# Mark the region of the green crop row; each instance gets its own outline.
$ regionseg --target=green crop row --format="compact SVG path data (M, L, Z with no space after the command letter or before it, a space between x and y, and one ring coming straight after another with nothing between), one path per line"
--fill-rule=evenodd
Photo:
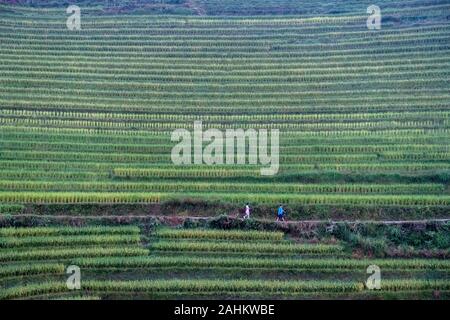
M176 75L183 79L188 76L195 77L196 80L203 76L210 77L223 75L222 69L217 65L212 65L213 69L200 69L195 65L178 65L172 66L153 64L140 64L138 69L132 62L128 68L124 68L119 65L110 64L108 67L103 64L93 66L92 64L74 67L69 65L65 67L56 63L51 65L44 61L29 65L20 65L14 64L15 61L7 59L2 59L6 65L0 66L0 70L35 71L50 72L63 72L67 74L76 74L79 72L86 72L87 74L104 75L113 75L120 72L122 75L126 74L132 76L138 72L142 75L146 75L171 76ZM277 78L283 75L288 76L308 75L313 74L317 75L322 74L337 73L339 74L351 72L355 73L382 72L402 72L411 70L411 65L390 65L376 66L351 64L346 67L329 65L325 68L322 66L303 64L293 65L288 63L284 65L280 65L280 69L273 68L277 64L269 65L260 64L261 69L247 69L243 70L239 68L227 73L229 76L236 77L253 77L260 76L262 77L273 76ZM438 69L441 65L444 69L450 67L446 60L439 59L416 62L414 65L414 70L431 70Z
M450 280L434 280L436 281L430 280L383 280L381 284L381 289L387 291L403 291L426 290L432 289L436 290L450 290Z
M241 92L247 90L251 90L255 92L270 92L283 89L285 93L293 92L297 92L302 89L315 90L322 90L329 89L341 90L345 88L359 90L368 89L361 84L361 79L348 79L345 81L331 81L333 78L319 82L315 81L307 82L291 82L281 83L277 82L261 83L222 83L218 82L200 83L193 82L173 83L168 83L133 81L115 81L112 79L105 79L102 81L89 79L85 81L78 79L75 83L69 79L63 79L48 77L42 79L17 75L17 77L12 74L0 75L0 81L11 86L20 84L24 85L28 84L32 85L51 86L65 87L76 84L76 89L94 85L96 89L106 88L112 90L116 89L121 90L154 90L160 93L175 90L179 92L199 92L203 91L210 92L214 89L222 88L232 92ZM445 88L445 71L438 73L430 73L430 75L422 78L416 77L397 78L387 79L383 81L377 80L372 80L371 90L378 88L383 88L388 89L394 84L403 89L407 88L411 88L415 85L420 85L430 89Z
M184 29L172 30L172 34L167 34L167 28L158 29L161 33L144 34L124 34L120 35L104 33L96 36L95 32L88 31L89 37L84 34L41 34L38 30L18 28L17 33L12 36L9 32L2 35L6 44L16 44L22 42L29 44L46 44L50 43L55 46L67 43L69 38L71 43L75 43L81 46L96 46L100 44L107 47L162 46L194 46L230 48L235 46L258 47L270 45L274 43L283 43L280 38L281 36L284 42L288 40L311 39L318 40L321 36L330 37L330 33L321 34L317 33L313 34L295 33L295 31L305 31L301 29L277 29L270 32L260 32L269 30L252 30L259 31L252 34L245 28L246 34L227 34L219 33L213 29L208 33L199 34L195 28L189 28L193 33L189 33ZM340 40L339 44L344 45L350 43L364 42L366 44L383 40L417 40L427 36L444 36L448 34L448 25L421 28L405 29L400 32L392 30L384 30L380 33L372 34L360 32L337 32L333 35ZM8 27L3 26L2 29L10 31ZM313 43L320 44L320 40ZM242 29L234 29L236 30L245 31Z
M280 149L296 148L300 150L320 152L334 152L338 150L348 152L355 150L375 152L384 151L394 151L390 149L398 147L400 151L410 148L422 147L427 150L434 150L435 146L440 144L449 137L445 130L432 130L428 133L424 131L414 130L403 130L394 132L384 131L383 135L376 131L369 133L361 130L359 137L354 131L347 132L345 136L337 133L333 136L320 137L311 135L311 132L297 132L296 136L288 136L280 131ZM170 136L150 136L141 132L141 135L133 136L125 136L119 132L111 132L107 135L101 132L87 132L83 134L70 133L71 129L67 129L69 133L57 128L48 128L36 127L32 128L22 127L2 127L3 143L16 142L20 145L40 146L32 143L46 143L50 145L59 143L63 143L72 146L80 146L80 150L91 150L89 146L85 146L87 141L94 148L110 148L115 151L131 147L127 151L134 148L158 148L171 145ZM323 134L327 132L314 132ZM59 131L52 133L51 130Z
M391 138L396 138L400 137L405 138L413 136L421 137L435 134L446 135L450 134L450 128L435 128L429 129L416 128L412 129L388 129L379 131L363 130L310 131L296 131L280 132L281 140L288 138L297 140L302 138L313 139L320 139L329 138L333 139L342 138ZM63 136L71 135L78 138L95 136L106 137L112 137L123 139L150 139L159 141L170 142L169 137L160 132L139 130L114 130L98 128L97 129L79 128L40 127L22 126L3 126L2 130L26 132L36 134L45 134L50 133L54 135Z
M58 171L54 170L50 171L42 170L42 168L35 168L38 170L24 170L19 168L15 170L1 170L0 175L1 179L29 180L36 179L53 179L61 181L66 180L81 180L85 179L91 181L102 179L106 179L111 176L107 172L103 172L95 171L95 166L93 172L83 172L71 170ZM69 163L64 163L67 168Z
M303 57L305 62L313 60L318 61L323 60L332 61L337 58L349 59L368 58L374 55L384 56L390 58L407 53L411 56L426 53L431 54L448 50L448 46L446 46L447 37L441 37L434 39L426 39L418 41L398 41L395 46L387 41L388 45L381 44L368 50L368 46L361 45L353 47L351 45L344 48L327 49L325 46L321 51L315 46L311 46L309 50L300 51L298 47L283 48L275 46L268 56L267 49L254 52L250 50L237 50L228 52L237 59L257 61L261 60L267 62L269 57L277 58L283 60L288 56L298 62ZM223 54L223 50L219 48L215 51L211 50L206 52L194 50L188 52L181 50L171 52L172 50L163 51L163 49L172 49L169 47L152 48L155 50L147 51L135 50L121 51L109 49L99 50L91 50L94 48L68 48L62 47L51 50L45 47L22 47L17 46L0 47L0 56L6 54L29 57L32 56L59 57L61 59L67 59L76 55L81 56L85 59L98 59L109 53L115 57L140 60L143 58L151 58L155 60L171 58L176 59L184 59L185 62L192 60L200 61L204 58L207 62L213 60L217 61Z
M140 112L152 113L157 115L171 113L177 115L188 113L199 118L204 114L219 115L224 113L247 116L258 111L261 114L280 114L293 115L298 113L311 114L345 113L346 114L368 112L432 112L445 110L447 101L449 97L430 90L428 97L381 96L375 97L360 97L350 92L347 97L333 96L318 97L317 92L311 92L308 97L293 92L275 99L278 94L270 95L266 98L262 97L258 94L247 94L242 97L228 97L221 99L215 96L208 99L207 94L192 96L192 93L181 93L177 97L164 100L150 96L140 91L125 97L115 98L107 95L107 91L98 91L93 102L92 91L76 90L69 93L67 89L55 90L64 93L55 97L45 89L35 90L29 87L17 86L4 88L5 91L13 91L13 93L4 94L0 99L0 103L16 110L32 110L44 108L54 111L67 110L98 113L103 110L134 114ZM182 110L177 107L181 102L184 106Z
M43 102L56 111L71 107L71 111L87 110L95 112L103 111L120 113L129 112L138 113L144 111L149 111L159 114L169 112L165 109L157 109L163 106L175 110L178 103L185 103L188 111L198 114L205 110L217 113L224 113L231 110L235 114L250 114L260 106L263 113L282 113L284 108L292 113L301 110L308 113L331 112L338 113L343 110L353 110L357 113L375 111L395 112L397 110L403 111L438 111L432 108L433 103L438 102L441 106L440 110L444 110L446 93L436 88L424 87L416 90L414 96L408 95L409 89L400 88L397 94L391 96L392 90L388 88L379 89L375 88L356 88L352 91L341 87L334 90L313 90L306 92L290 92L283 95L278 92L254 92L238 91L234 92L194 91L175 93L156 94L143 90L124 91L120 96L118 91L112 91L107 88L76 88L72 90L65 88L55 88L53 92L49 87L28 87L17 84L12 86L5 82L4 93L1 101L10 108L18 105L23 109L39 108ZM246 109L239 109L237 103L245 105ZM193 109L199 103L202 108L197 110ZM106 110L108 103L113 108ZM121 105L120 102L127 102L127 105ZM55 93L65 94L54 96ZM411 110L406 107L411 104ZM386 108L386 103L391 108Z
M249 0L244 2L237 0L221 1L223 0L199 0L198 3L208 15L217 16L227 16L242 15L250 17L257 15L263 15L267 17L271 17L275 16L281 12L285 15L315 16L329 16L327 15L337 16L354 14L357 9L360 2L351 0L338 3L338 13L336 13L336 7L332 6L328 6L328 2L317 1L311 2L304 2L300 7L298 1L292 0ZM434 8L438 8L442 7L443 2L427 2L423 1L419 2L413 1L386 1L380 0L377 4L385 10L387 16L393 15L397 16L397 14L402 17L411 15L416 16L421 16L419 12L424 14L432 12ZM443 14L436 11L436 15L440 16ZM401 23L396 19L397 24Z
M22 228L0 228L0 237L19 237L42 236L58 236L81 235L133 235L140 234L140 230L138 227L132 226L109 227L103 226L95 226L91 227L44 227Z
M47 192L0 192L0 202L11 203L66 203L70 204L79 203L158 203L164 198L168 198L168 195L157 193L92 193L70 192L63 192L59 193Z
M141 292L150 293L171 293L175 292L184 294L197 293L234 293L238 294L244 292L262 292L278 294L309 292L347 292L362 291L364 287L362 283L352 282L298 281L274 281L252 280L142 280L138 281L82 281L82 289L91 292L132 292L137 293ZM61 282L50 282L39 284L33 284L5 289L0 294L0 299L4 299L23 298L29 296L64 292L68 290L65 283Z
M22 28L18 25L19 37L15 38L9 36L11 27L7 27L3 42L7 48L34 48L39 50L46 49L50 51L60 50L65 51L75 48L81 51L89 49L95 52L116 50L120 52L127 51L133 52L137 49L141 52L156 52L156 48L163 52L177 52L181 49L190 50L197 48L202 48L202 53L221 49L227 52L250 52L255 53L267 51L268 48L281 48L285 50L301 49L306 52L312 49L328 52L338 49L345 51L352 48L356 50L366 47L378 48L386 44L394 48L410 45L438 43L440 39L448 38L448 30L442 29L437 31L427 30L416 30L385 34L380 33L370 36L366 32L365 37L353 33L341 34L337 43L325 43L318 40L305 42L299 40L306 37L297 37L296 41L287 41L287 39L295 39L295 34L284 33L284 39L275 39L281 34L276 31L258 35L244 34L240 36L226 37L212 32L206 35L192 36L188 38L181 34L153 36L153 38L143 37L137 39L124 36L118 40L107 37L113 33L103 32L101 39L93 39L66 37L63 33L59 38L45 39L34 37L24 40ZM329 38L330 34L326 34L324 38Z
M378 137L366 138L315 138L301 143L294 139L288 140L284 139L280 139L280 150L287 154L296 153L300 154L321 153L367 153L390 152L394 151L403 152L409 151L414 152L424 151L429 152L444 151L449 150L447 146L441 143L447 139L447 136L437 134L433 137L422 137L412 136L408 139L400 137L396 138L376 138ZM102 137L84 137L86 142L82 143L73 142L71 137L51 135L33 136L21 133L18 129L16 134L4 133L4 137L9 139L0 141L0 145L6 150L27 149L57 151L100 152L115 152L148 153L153 152L160 153L169 152L174 145L166 141L160 141L155 139L155 141L137 138L132 140L127 144L118 137L110 137L109 143L101 143ZM47 136L47 142L40 140ZM111 143L111 140L117 140L117 143ZM0 161L0 164L5 164L5 161ZM85 144L89 141L89 145Z
M192 122L196 121L215 122L251 122L272 121L276 122L281 121L285 122L312 121L338 121L346 120L351 121L362 120L367 121L371 120L375 121L384 120L412 120L432 118L440 118L438 119L450 118L450 112L444 111L395 112L338 114L339 113L315 114L279 114L239 115L228 114L224 115L207 115L171 114L149 114L117 113L80 112L70 111L47 111L29 110L1 109L0 116L7 117L27 117L50 119L48 118L65 119L74 119L107 120L135 121L170 122Z
M70 181L65 182L57 181L34 181L0 180L0 190L5 191L75 191L116 192L197 192L248 192L250 189L252 192L277 193L341 193L374 194L443 194L445 191L445 186L441 184L430 184L426 183L422 184L301 184L255 183L251 184L247 183L225 183L219 182L215 183L176 181L177 182L163 181L156 183L152 182L114 182L108 181L102 182L82 181ZM27 178L31 178L30 174Z
M36 160L40 159L66 161L79 161L83 159L87 161L110 162L118 163L125 162L134 162L158 164L171 163L171 152L160 154L152 153L148 154L138 153L110 153L92 152L36 151L25 151L7 150L0 153L3 159L11 159ZM279 156L279 161L284 164L301 165L327 163L339 164L348 163L369 163L379 160L378 154L327 154L309 154L303 155L287 154ZM450 153L443 152L417 153L381 153L381 157L385 155L386 159L399 160L446 160L450 157ZM244 155L245 162L249 163L250 155Z
M117 256L122 258L127 257L148 255L148 250L143 248L126 246L122 245L119 247L107 247L103 245L100 247L93 247L75 248L77 249L52 247L45 249L34 248L32 249L19 251L15 249L1 250L0 259L1 262L24 261L43 260L62 259L71 259L83 257L108 257Z
M328 55L300 54L293 52L289 52L289 59L286 59L286 54L273 52L270 56L258 54L241 54L237 57L229 62L224 66L237 66L242 68L243 65L249 65L254 67L259 64L263 67L276 64L283 65L303 64L312 65L323 64L324 66L344 63L349 64L365 64L369 65L368 56L378 53L379 59L375 60L379 63L386 61L391 62L400 59L422 59L422 61L427 61L442 57L442 55L448 54L448 47L430 45L426 47L422 46L403 47L402 50L389 50L382 52L378 52L368 53L363 50L357 50L356 53L349 50L345 52L347 54L340 54L337 50ZM169 53L154 56L149 61L147 56L127 54L115 54L115 60L107 61L99 56L90 56L72 51L72 54L45 52L45 55L39 55L39 61L53 62L60 63L62 57L67 58L67 61L73 59L77 61L77 65L88 63L126 63L130 62L135 64L152 62L153 63L172 63L176 65L196 64L198 66L207 66L213 64L217 64L217 56L212 55L186 54L182 56ZM36 58L38 54L33 51L10 52L11 50L4 52L0 51L0 57L12 58L19 56L24 59ZM406 61L402 60L401 63L406 63Z
M291 131L296 130L335 130L340 128L345 130L390 129L434 128L438 127L447 128L450 126L450 121L446 119L439 120L438 118L429 120L404 121L400 122L393 120L388 120L372 122L361 121L361 122L298 123L243 123L239 125L231 123L204 123L204 130L212 128L222 130L239 128L244 129L275 129ZM165 122L161 123L143 122L116 122L80 120L44 119L20 118L0 118L0 125L35 126L66 127L73 128L88 128L121 129L130 130L136 128L141 129L151 129L157 131L169 131L177 129L191 129L193 123L173 123Z
M329 69L346 70L392 70L401 70L414 67L434 66L448 63L448 58L442 56L410 57L407 62L400 58L386 59L383 57L376 61L368 61L364 62L357 59L344 61L337 61L329 60L319 64L308 61L298 61L294 60L276 61L278 60L253 62L236 60L230 61L226 64L219 64L214 61L206 61L202 64L196 63L197 61L172 60L170 65L164 62L163 59L155 61L151 60L142 60L138 61L132 60L124 61L124 59L101 61L83 61L82 66L78 63L75 64L68 61L63 62L47 57L38 61L34 59L23 57L21 65L17 65L17 61L13 59L7 54L0 54L1 59L5 62L5 68L11 65L15 68L30 69L60 70L68 72L72 70L83 70L109 72L120 72L125 70L138 72L163 71L167 74L169 73L190 74L214 74L225 71L230 72L230 65L232 65L232 74L266 74L270 73L279 74L286 74L309 71L322 72ZM52 36L48 34L45 36Z
M444 64L440 69L427 68L426 70L417 70L397 71L388 73L382 72L337 72L326 74L302 74L298 72L291 75L257 75L233 74L224 76L219 74L198 76L196 75L173 75L165 73L156 74L132 73L121 72L120 76L113 74L103 73L93 73L84 71L80 69L76 72L66 72L64 73L52 71L18 71L13 68L1 71L6 76L17 78L38 79L52 79L56 77L60 79L85 80L93 80L104 79L104 81L136 81L157 82L163 84L168 84L183 83L191 81L197 84L213 83L236 84L273 84L284 83L289 84L297 82L306 83L310 83L320 81L345 81L362 79L366 79L369 75L375 77L382 76L387 80L415 78L420 76L423 78L432 78L446 72Z
M0 277L26 276L32 275L43 274L64 274L65 267L61 264L52 263L50 264L46 263L44 264L36 264L16 265L0 266Z
M100 52L131 53L168 53L195 52L195 49L201 49L200 54L224 52L240 54L245 53L251 53L255 55L267 52L267 48L277 48L272 53L287 52L298 52L302 51L306 53L316 50L323 54L352 50L358 52L361 48L383 49L386 45L390 48L401 48L410 45L423 45L444 43L448 38L448 32L430 32L432 33L414 34L410 35L406 34L384 37L384 39L380 36L367 39L360 38L352 39L343 39L336 43L323 43L319 42L311 43L292 43L260 39L250 40L229 39L225 40L216 39L215 41L198 39L167 41L147 41L143 39L138 42L134 41L112 41L104 40L87 42L82 40L70 41L66 39L42 42L36 40L22 41L18 39L9 39L5 37L2 48L34 50L39 50L63 52L84 51L90 54L96 54Z
M152 168L114 168L112 171L115 177L122 178L202 178L215 178L238 177L261 177L259 168L249 167L246 168L234 166L233 168L209 168L206 170L188 166L175 169L169 166L165 168L160 167ZM429 170L449 170L448 164L444 163L387 163L341 164L299 165L294 167L290 167L285 165L281 165L282 173L298 173L299 170L306 171L320 170L337 171L368 171L381 172L385 171L406 172L415 172Z
M207 29L221 26L226 29L231 26L240 26L255 25L275 28L281 25L301 25L325 26L329 24L341 26L349 25L356 29L360 26L356 22L365 22L366 17L359 10L355 10L359 1L346 1L339 5L339 13L336 13L336 8L320 1L314 2L307 2L299 6L298 1L288 0L249 0L245 2L234 0L223 1L219 0L198 0L195 8L186 8L185 1L172 1L170 7L162 10L150 11L152 19L148 19L149 13L144 11L146 4L139 4L132 10L127 9L127 0L115 1L113 5L107 1L82 1L80 5L84 8L89 27L101 27L106 30L111 26L123 25L125 29L136 25L140 27L153 26L168 24L173 27L180 27L193 25ZM62 4L47 3L43 4L39 1L32 6L24 6L7 4L2 4L8 23L15 24L19 16L26 26L36 28L42 25L47 26L60 26L60 21ZM376 3L383 7L388 18L392 15L412 18L422 15L436 19L442 16L448 6L446 2L387 1L381 0ZM396 20L392 22L388 20L385 24L389 26L404 27L409 25ZM118 9L118 13L103 14L112 9ZM122 10L132 15L121 14Z
M179 68L191 70L205 69L222 70L229 70L230 68L234 70L264 70L282 68L280 69L293 68L304 68L308 67L319 68L375 66L386 65L398 66L406 64L413 65L426 62L433 62L438 61L445 62L449 60L444 56L448 53L448 48L442 48L439 50L429 50L423 47L415 47L416 51L402 52L394 52L382 55L378 55L378 59L374 61L367 59L367 55L363 53L352 55L352 59L348 59L345 55L314 56L310 55L302 57L296 54L289 56L289 59L280 55L270 56L261 56L255 57L249 56L238 59L228 60L226 64L218 64L216 58L212 57L198 57L188 56L184 57L162 56L150 60L144 57L138 57L116 56L114 60L107 60L96 57L67 55L67 61L62 61L57 56L48 54L40 57L43 59L36 60L36 55L31 52L28 54L21 54L22 62L29 64L31 60L33 65L37 65L57 66L62 64L68 67L72 65L80 66L80 62L85 67L101 67L105 66L118 67L130 66L130 68L142 67L141 69L163 68L169 71L173 68ZM10 52L0 52L0 58L5 59L5 62L17 62L14 58L14 54ZM427 50L429 54L424 54ZM69 60L75 60L75 63ZM404 61L407 56L408 60Z
M251 269L290 270L292 269L321 271L326 270L335 270L354 271L359 270L364 273L369 265L376 265L383 270L392 270L400 272L415 270L450 270L450 262L445 260L423 259L366 259L362 260L352 259L332 259L328 258L318 259L313 259L305 258L299 259L271 258L227 257L223 258L178 256L174 257L157 257L149 256L147 257L131 257L125 259L121 257L103 258L86 258L76 259L72 261L76 265L87 268L158 268L190 268L194 269L203 268L233 268L240 269L244 268Z
M0 214L8 214L21 212L24 208L24 206L20 205L8 205L0 204Z
M121 292L157 294L158 293L174 293L186 295L193 294L204 294L208 293L221 294L234 294L239 295L248 292L261 292L270 296L271 294L280 295L288 295L298 293L315 292L320 293L333 292L337 293L356 292L362 292L365 286L360 282L344 282L340 281L336 282L322 281L276 281L254 280L141 280L139 281L83 281L82 285L82 289L91 292ZM66 292L68 290L65 283L61 282L48 282L39 284L31 284L24 286L10 288L3 290L0 294L0 299L26 298L32 296ZM440 290L450 290L450 282L443 280L393 280L391 281L383 281L382 288L383 291L427 290L431 289Z
M130 164L134 169L138 166L149 167L154 169L138 176L120 175L112 176L114 163L50 162L40 162L16 161L16 170L0 170L0 180L7 181L15 180L34 181L41 181L44 191L49 182L59 182L64 184L74 180L74 189L70 190L75 192L82 182L96 181L100 183L117 183L117 181L111 181L110 177L117 177L125 183L122 192L139 190L125 190L133 185L136 181L128 185L124 178L130 178L144 181L148 183L161 184L167 191L166 183L180 181L180 185L188 182L172 178L187 177L197 179L191 183L200 183L199 179L219 184L214 175L219 168L213 170L212 174L206 175L198 172L198 168L186 168L187 173L180 173L181 169L172 173L173 167L147 164ZM368 182L373 183L378 181L412 183L433 182L446 183L448 179L448 166L443 163L416 164L406 163L389 164L375 164L319 165L321 166L307 165L281 165L279 176L281 180L293 178L299 181L333 183L337 181L348 182ZM224 179L233 175L237 178L249 177L262 178L256 171L241 171L250 169L246 166L236 166L228 171L241 170L240 173L232 172L216 176ZM416 193L431 194L434 192L417 191L409 190L408 194ZM64 191L65 187L61 186L50 191ZM255 183L255 190L261 192L265 189L259 189L259 183ZM93 182L91 191L95 192L107 190L96 190ZM21 170L21 168L30 166L33 170ZM329 189L329 193L336 193L337 190ZM272 179L262 179L261 181L268 182ZM278 192L286 192L281 187ZM11 186L12 190L20 191ZM201 187L196 187L199 193ZM176 192L186 192L184 189ZM391 192L378 192L388 194ZM248 188L245 192L252 191ZM32 191L27 189L22 191ZM151 190L142 190L148 192Z
M267 195L251 194L220 194L218 193L211 196L204 194L204 198L219 199L226 201L243 203L250 199L254 202L272 204L278 203L291 204L335 204L358 205L406 205L415 206L444 205L450 205L450 196L415 195L306 195L284 194L271 194ZM199 197L194 195L193 197Z
M283 232L278 232L256 231L249 230L245 231L231 230L223 231L225 230L216 230L182 229L159 229L155 234L158 238L173 239L212 239L235 240L264 240L281 241L284 237Z
M187 198L199 198L241 203L248 202L250 198L255 203L276 204L274 203L295 204L335 204L358 205L402 205L415 206L450 205L450 196L428 195L334 195L336 194L320 195L316 194L308 195L284 194L286 193L276 194L238 193L234 194L230 193L157 193L100 193L92 192L88 193L72 192L0 192L0 201L7 203L59 203L63 204L88 203L157 203L165 200ZM216 171L216 177L231 177L230 172L224 171ZM238 176L243 176L237 171L232 171Z
M359 154L355 153L351 154L330 154L326 153L312 154L288 154L285 152L279 156L279 161L285 165L312 164L332 164L365 163L378 162L380 157L387 160L400 160L404 161L419 160L423 161L430 160L450 160L450 152L408 152L382 152L378 154L373 153ZM41 159L52 160L79 161L84 158L88 161L109 162L121 163L122 162L137 162L144 163L146 162L156 164L171 163L171 152L159 154L155 153L146 154L142 153L109 153L93 152L39 151L8 150L0 152L3 159L13 159L17 158L25 160L34 160ZM250 154L243 157L244 161L249 163Z
M70 300L68 301L75 300L82 300L80 301L89 300L101 300L101 297L97 296L61 296L63 297L50 298L50 300Z
M181 178L202 177L209 177L222 178L227 177L258 176L260 175L260 171L256 168L250 169L238 169L228 170L224 168L222 169L214 169L208 170L192 169L188 168L180 169L165 170L161 169L146 169L124 168L117 168L113 170L114 176L124 178L132 178L155 177L157 176L162 177L177 177Z
M257 254L304 254L309 253L314 254L319 253L327 254L340 253L344 249L338 245L312 244L273 243L252 243L221 242L207 242L185 241L170 241L166 240L151 244L150 251L154 250L163 251L196 252L229 252L234 253Z
M134 144L92 143L88 145L85 143L78 143L66 141L53 142L47 141L35 141L29 140L25 141L9 140L0 140L0 147L5 150L21 150L32 149L32 150L92 152L123 153L136 153L140 154L151 153L159 154L170 153L173 145L169 143L163 144ZM368 144L369 141L365 141L364 144L359 145L355 144L351 145L343 144L328 144L325 140L323 144L294 145L281 143L280 150L286 155L297 154L304 155L329 153L366 153L395 152L398 154L405 152L444 152L450 150L448 146L440 144L435 144L423 143L395 145L396 144Z
M95 235L87 234L89 235L51 236L38 236L10 237L12 236L4 237L0 237L0 248L32 247L45 246L80 245L85 245L89 244L93 245L110 244L139 244L140 240L140 234L128 235Z

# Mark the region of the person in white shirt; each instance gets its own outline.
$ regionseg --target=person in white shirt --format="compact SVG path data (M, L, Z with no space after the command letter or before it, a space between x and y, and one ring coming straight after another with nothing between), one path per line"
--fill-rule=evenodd
M245 209L245 214L243 218L244 219L249 219L250 217L250 209L249 204L246 204Z

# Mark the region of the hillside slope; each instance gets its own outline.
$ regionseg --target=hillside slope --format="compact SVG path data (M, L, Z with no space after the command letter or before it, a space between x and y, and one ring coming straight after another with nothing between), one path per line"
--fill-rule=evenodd
M448 217L450 198L448 188L450 168L449 77L450 66L449 1L380 2L383 17L381 30L367 30L367 5L359 1L314 2L282 1L278 11L273 1L199 1L165 1L173 9L153 16L154 1L117 1L107 8L104 1L90 1L91 9L82 2L81 31L69 31L66 26L65 2L51 3L45 8L35 1L32 8L27 1L1 1L0 12L0 201L5 209L12 204L145 204L184 199L229 203L236 207L250 201L260 215L268 214L280 203L286 204L292 218L334 217L335 213L349 217L418 218ZM175 166L171 160L171 133L180 127L192 130L194 121L203 121L203 128L280 129L280 170L276 176L260 176L260 165Z

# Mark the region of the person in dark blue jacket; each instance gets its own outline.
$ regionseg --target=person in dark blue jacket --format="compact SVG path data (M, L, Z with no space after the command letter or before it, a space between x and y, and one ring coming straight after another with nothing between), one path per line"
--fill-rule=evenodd
M285 216L285 211L282 205L281 204L278 208L277 215L277 221L285 221L284 214Z

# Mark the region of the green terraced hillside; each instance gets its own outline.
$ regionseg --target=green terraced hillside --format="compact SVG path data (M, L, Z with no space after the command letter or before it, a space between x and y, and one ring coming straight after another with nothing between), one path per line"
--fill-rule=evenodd
M378 0L382 16L380 30L367 29L369 0L107 0L0 0L0 300L15 299L365 299L450 299L450 0ZM279 130L279 169L276 175L262 175L262 163L251 165L251 154L243 154L243 163L175 165L172 159L172 135L178 128L193 131L199 120L205 129L258 130ZM69 30L67 5L76 3L81 9L81 30ZM66 286L72 265L82 272L79 291ZM368 267L376 265L381 271L380 289L370 288ZM288 222L275 222L275 209L284 204ZM245 203L252 207L251 219L241 219ZM198 159L191 149L187 158Z
M217 201L239 207L249 201L263 215L280 203L285 204L295 218L314 218L321 209L321 218L338 211L344 216L357 209L360 219L378 215L395 219L406 212L406 216L424 218L448 217L450 206L449 182L450 164L450 110L449 106L450 38L448 18L450 1L379 1L383 16L381 30L367 30L367 3L363 1L215 1L180 1L80 1L82 30L71 31L66 28L66 3L42 1L0 1L0 212L11 213L25 206L40 204L152 204L187 199ZM199 119L205 128L280 129L280 170L276 176L260 176L260 165L175 166L171 160L171 131L180 128L191 129Z
M450 289L449 275L450 261L433 259L354 259L338 244L295 243L280 232L244 231L157 229L145 236L135 227L89 227L81 228L59 227L41 228L0 228L0 299L121 299L202 298L364 298L380 298L431 297L432 292L447 295ZM78 265L82 271L81 290L68 290L65 281L65 268L70 265ZM370 290L365 283L367 266L377 264L384 272L380 290ZM84 250L77 249L80 244L85 246ZM259 256L252 256L257 251Z

